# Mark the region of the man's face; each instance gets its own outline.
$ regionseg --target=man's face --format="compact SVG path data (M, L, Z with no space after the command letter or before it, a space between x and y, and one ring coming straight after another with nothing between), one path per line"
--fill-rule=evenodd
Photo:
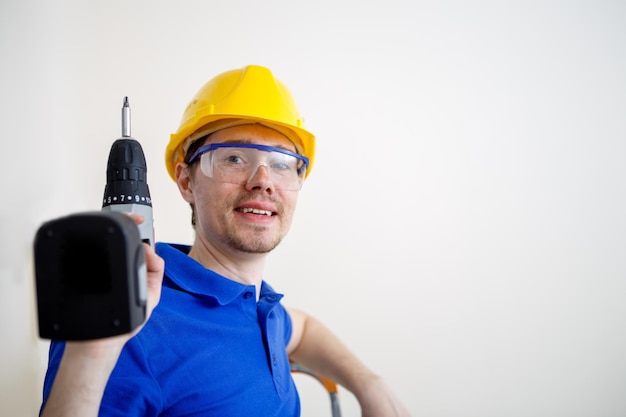
M217 181L202 174L198 162L187 168L194 171L190 177L189 192L184 199L195 205L196 219L196 239L202 243L222 249L250 253L267 253L276 247L289 230L298 197L298 191L276 190L265 167L259 167L247 183L241 185ZM295 145L279 132L258 124L252 124L227 128L211 134L204 144L238 142L259 144L283 148L295 152Z

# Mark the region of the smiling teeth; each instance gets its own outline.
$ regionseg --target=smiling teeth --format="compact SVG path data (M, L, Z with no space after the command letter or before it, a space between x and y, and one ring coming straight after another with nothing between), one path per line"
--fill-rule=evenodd
M270 211L257 209L251 208L243 208L242 207L241 212L246 213L252 213L260 215L263 215L272 216L272 212Z

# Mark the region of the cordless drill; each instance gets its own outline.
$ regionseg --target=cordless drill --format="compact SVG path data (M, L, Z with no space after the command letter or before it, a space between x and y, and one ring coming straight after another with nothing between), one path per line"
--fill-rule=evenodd
M122 109L122 137L116 140L111 147L107 167L107 182L105 188L102 210L70 215L46 222L37 231L34 242L34 253L39 333L42 338L60 340L84 340L101 338L130 332L142 323L146 316L147 288L146 281L147 277L144 242L154 246L152 207L146 177L147 167L140 143L130 137L130 108L126 97ZM139 225L124 212L136 213L143 215L143 222Z

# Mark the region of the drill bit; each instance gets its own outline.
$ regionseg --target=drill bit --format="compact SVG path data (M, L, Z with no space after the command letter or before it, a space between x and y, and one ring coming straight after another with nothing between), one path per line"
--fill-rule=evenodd
M126 96L124 99L122 110L122 137L126 137L131 138L130 119L130 109L128 97Z

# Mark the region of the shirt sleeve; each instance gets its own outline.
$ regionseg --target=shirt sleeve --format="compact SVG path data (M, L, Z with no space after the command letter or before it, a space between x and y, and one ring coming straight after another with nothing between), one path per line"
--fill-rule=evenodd
M48 398L55 378L58 371L58 369L65 347L65 343L56 341L51 341L49 349L49 353L48 366L44 380L43 387L43 399L39 413L41 414Z
M286 348L291 338L293 331L293 326L291 318L287 310L281 305L282 310L284 315L284 343Z
M145 417L158 416L163 409L162 394L160 387L153 375L144 350L139 338L135 337L127 343L110 377L106 387L100 408L99 417L119 417L138 416Z

